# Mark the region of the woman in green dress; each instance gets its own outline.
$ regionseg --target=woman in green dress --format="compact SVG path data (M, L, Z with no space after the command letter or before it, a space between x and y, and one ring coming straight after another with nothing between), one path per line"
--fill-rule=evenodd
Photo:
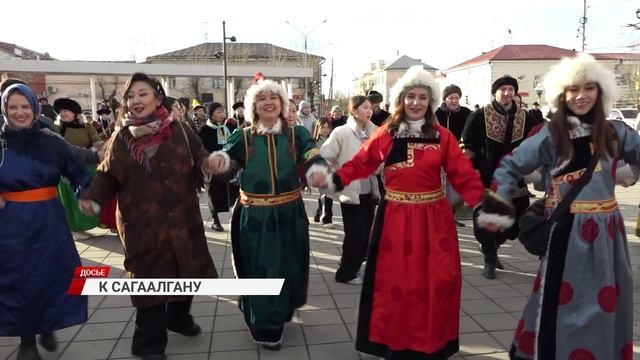
M55 125L57 129L67 142L79 147L86 149L91 149L97 152L101 148L104 143L93 126L82 119L81 111L81 107L79 103L69 98L60 98L55 100L53 107L58 116ZM78 202L76 196L67 179L63 177L58 186L59 197L65 210L66 218L73 235L74 240L86 240L91 236L85 232L98 226L99 222L99 217L83 215L78 206ZM92 175L95 175L97 164L86 164Z
M249 88L244 103L246 107L245 118L253 124L248 128L236 130L229 138L222 151L212 153L214 174L229 174L242 167L240 198L232 213L231 234L236 275L240 278L285 278L284 285L279 296L242 296L240 306L253 339L267 349L280 350L284 324L292 319L295 309L306 303L309 271L309 242L308 221L300 191L300 182L296 173L296 163L305 166L307 179L327 179L329 170L325 162L320 156L314 140L304 126L289 126L286 121L289 107L288 96L281 86L271 80L261 80Z

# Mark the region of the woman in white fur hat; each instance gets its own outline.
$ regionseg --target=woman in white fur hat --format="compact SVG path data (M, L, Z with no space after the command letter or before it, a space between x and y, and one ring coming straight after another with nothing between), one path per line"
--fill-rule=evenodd
M589 163L596 157L596 165L592 175L560 220L542 257L532 292L517 326L510 354L512 359L631 359L633 355L633 282L624 222L615 198L616 170L618 161L623 160L632 165L640 165L640 135L622 122L607 121L605 117L616 96L615 74L604 68L589 54L581 54L573 58L566 58L550 71L545 80L545 93L548 101L556 110L548 125L535 135L522 143L511 155L504 158L493 176L497 184L496 194L487 203L507 200L522 176L541 166L548 166L551 170L547 194L545 215L549 216L570 189L584 174ZM494 224L486 224L495 230L501 227Z
M328 177L328 167L322 158L310 133L302 126L287 124L289 102L288 97L283 87L270 80L260 80L248 89L244 102L246 106L245 118L252 124L250 128L240 129L231 134L222 150L213 153L215 174L228 174L230 169L242 168L239 204L232 210L231 233L235 272L239 278L284 278L285 282L279 296L243 296L239 304L254 341L269 350L280 350L284 324L292 319L295 309L306 304L309 269L309 238L308 221L300 191L300 183L296 170L296 163L305 166L307 179L316 182L326 182Z
M336 173L332 180L336 190L341 190L357 179L366 178L384 163L385 195L379 205L373 226L360 303L356 347L360 351L389 359L445 359L458 351L461 272L457 233L451 208L445 196L441 174L443 170L452 186L471 207L477 205L483 196L484 188L478 173L460 149L454 135L438 124L434 114L440 102L440 90L430 74L419 66L410 68L393 87L391 93L392 114L379 130L366 141L350 162L345 163Z

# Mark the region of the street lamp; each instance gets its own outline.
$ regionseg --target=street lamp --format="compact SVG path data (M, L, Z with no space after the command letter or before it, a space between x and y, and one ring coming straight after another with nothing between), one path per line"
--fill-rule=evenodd
M227 62L226 41L228 40L232 42L236 42L236 36L226 37L226 22L224 21L222 22L223 28L223 41L222 45L223 47L222 51L223 63L223 74L224 90L225 112L229 113L228 112L229 106L228 97L227 74Z
M306 32L303 31L288 21L284 21L286 23L292 27L304 36L304 67L307 68L307 57L308 53L307 48L307 41L308 35L318 28L318 27L327 22L327 18L321 22L317 24L310 30ZM308 80L305 76L304 82L305 86L305 100L308 100Z

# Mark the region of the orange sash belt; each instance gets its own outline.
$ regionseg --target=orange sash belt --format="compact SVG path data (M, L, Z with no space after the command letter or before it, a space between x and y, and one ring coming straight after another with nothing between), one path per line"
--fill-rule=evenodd
M5 201L20 202L35 202L49 200L57 197L57 187L43 187L34 189L23 191L0 193L0 197L2 197Z

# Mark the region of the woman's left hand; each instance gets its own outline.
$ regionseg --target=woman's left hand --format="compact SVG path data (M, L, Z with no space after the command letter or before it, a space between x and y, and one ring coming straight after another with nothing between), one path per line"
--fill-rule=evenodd
M325 174L321 172L315 172L310 175L310 179L309 186L315 188L323 189L328 187L327 179Z
M87 199L80 199L78 202L82 213L88 216L95 216L97 215L94 210L93 208L92 201Z

